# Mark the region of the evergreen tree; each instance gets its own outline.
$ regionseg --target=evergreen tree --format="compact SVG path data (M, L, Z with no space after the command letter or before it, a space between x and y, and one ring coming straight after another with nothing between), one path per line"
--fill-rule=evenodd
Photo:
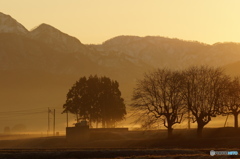
M117 81L114 81L107 77L99 77L95 76L91 76L87 79L84 77L80 78L73 86L69 91L67 95L67 99L65 104L63 106L64 110L63 112L69 111L71 113L76 114L77 120L81 118L89 121L90 125L93 123L99 124L97 123L102 122L102 127L114 127L116 122L123 120L126 113L126 109L123 98L121 98L121 93L119 89L119 85Z

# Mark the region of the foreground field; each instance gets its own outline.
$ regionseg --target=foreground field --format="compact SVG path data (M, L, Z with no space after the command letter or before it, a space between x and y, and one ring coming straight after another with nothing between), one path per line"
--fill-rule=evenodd
M204 158L208 158L209 156L209 151L207 150L199 150L177 149L70 149L22 149L18 149L6 150L6 149L0 151L0 158L17 158L32 159L30 158L39 159L47 159L45 158L58 159L60 158L63 159L88 158L143 158L141 159L150 158L169 158L167 159L176 158L200 158L198 157ZM219 158L219 156L214 156L216 157L211 157L214 158ZM226 158L226 156L222 156L222 158Z
M205 129L203 138L200 139L196 137L195 132L197 130L176 130L172 139L166 139L166 131L133 131L121 133L112 132L92 133L89 140L86 142L80 142L70 143L66 141L65 136L53 137L41 137L25 135L19 136L14 135L8 136L0 136L0 158L54 158L70 159L79 158L177 158L220 158L229 158L230 156L215 156L213 157L209 155L210 150L220 151L221 150L231 150L240 151L240 130L231 128L219 128L215 129ZM235 158L236 157L240 158L240 156L231 156Z

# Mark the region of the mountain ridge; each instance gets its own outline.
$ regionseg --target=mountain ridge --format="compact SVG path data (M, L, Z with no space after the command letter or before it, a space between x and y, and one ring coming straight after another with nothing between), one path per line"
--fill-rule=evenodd
M22 42L15 43L14 45L18 46L19 51L14 52L23 52L27 58L27 52L33 55L35 51L39 53L45 48L51 48L55 51L45 51L54 54L56 60L60 58L60 54L63 53L69 54L73 59L81 63L81 58L88 58L91 64L93 64L103 69L109 68L109 70L118 69L122 70L126 69L125 64L130 67L139 69L144 68L168 67L174 69L182 69L194 65L199 65L222 66L239 61L240 61L240 43L217 43L210 45L201 42L181 40L180 39L157 36L147 36L143 37L137 36L117 36L105 41L100 45L84 45L76 38L67 34L48 24L43 23L29 31L25 32L26 35L20 34L19 35L27 37L23 41L28 41L34 46L39 48L36 50L24 50L24 47L29 48L25 42L23 46L18 45ZM6 18L13 22L13 26L23 26L10 16L1 13L0 16ZM0 55L6 59L6 47ZM8 23L0 23L0 27L2 27L6 24L5 28L10 24ZM9 40L7 45L6 41L4 46L9 46L11 42ZM18 34L14 30L13 30L12 34ZM6 38L6 33L2 38ZM28 68L33 68L30 64ZM19 40L19 37L15 38ZM12 50L9 47L8 50ZM53 61L48 63L54 63ZM9 31L11 34L11 29Z
M18 34L25 35L29 32L23 25L18 22L13 18L9 15L4 14L0 12L0 33L14 33Z
M124 53L133 57L137 57L142 60L146 62L147 64L151 64L155 67L185 68L194 65L199 65L222 66L240 60L240 44L236 43L218 43L211 45L194 41L195 42L176 39L173 39L156 36L152 37L152 36L141 37L133 36L118 36L120 37L115 37L106 41L101 45L89 45L99 51L105 51L105 54L112 52ZM228 49L232 47L233 49ZM170 62L171 60L172 64Z
M29 34L30 38L40 41L53 46L56 50L66 52L75 52L82 51L86 48L85 47L80 41L80 40L75 37L69 35L48 24L42 23L37 27L31 30Z

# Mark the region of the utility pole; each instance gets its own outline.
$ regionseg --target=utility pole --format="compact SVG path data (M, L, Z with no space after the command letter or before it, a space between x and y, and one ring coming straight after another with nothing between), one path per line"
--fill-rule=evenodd
M67 116L67 128L68 126L68 110L66 114Z
M224 128L226 126L229 114L228 112L224 125Z
M48 124L47 137L49 135L50 129L50 115L49 117L50 110L48 106Z
M53 136L55 136L55 110L54 108L53 117Z

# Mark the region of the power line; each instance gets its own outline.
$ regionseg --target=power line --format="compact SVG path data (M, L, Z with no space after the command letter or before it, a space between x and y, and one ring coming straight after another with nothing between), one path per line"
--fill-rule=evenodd
M13 113L20 113L24 112L37 111L43 110L46 108L33 108L31 109L19 110L5 111L1 111L0 114Z
M46 113L46 111L43 111L39 112L33 112L21 113L17 113L13 114L15 113L9 114L2 114L1 113L0 118L7 118L11 117L11 118L15 117L28 116L40 114Z

